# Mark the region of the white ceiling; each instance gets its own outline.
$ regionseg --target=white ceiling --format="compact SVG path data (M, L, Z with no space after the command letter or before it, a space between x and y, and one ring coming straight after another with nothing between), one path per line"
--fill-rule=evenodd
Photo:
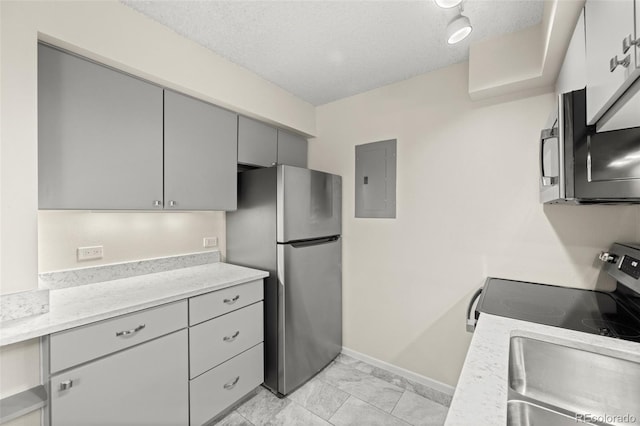
M446 25L457 12L438 8L432 0L408 1L403 0L387 1L256 1L120 0L125 4L255 73L314 105L319 105L467 60L470 42L516 31L540 23L542 16L543 0L466 0L463 13L471 19L474 30L468 39L455 46L448 46L445 39Z

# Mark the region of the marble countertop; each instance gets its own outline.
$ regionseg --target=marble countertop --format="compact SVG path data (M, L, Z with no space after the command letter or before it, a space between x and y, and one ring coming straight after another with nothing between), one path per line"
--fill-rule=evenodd
M268 276L267 272L224 263L217 262L208 264L148 274L50 291L48 313L12 320L0 322L0 346L6 345L23 341L79 326L148 308L217 290L250 281L264 278Z
M466 425L486 426L506 425L507 415L508 367L510 336L523 336L574 347L608 355L624 356L624 358L640 362L640 343L627 341L508 318L483 313L479 318L453 398L445 424L449 426Z

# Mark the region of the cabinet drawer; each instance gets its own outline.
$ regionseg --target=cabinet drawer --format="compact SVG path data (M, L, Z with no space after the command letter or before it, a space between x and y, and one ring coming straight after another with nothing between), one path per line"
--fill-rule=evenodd
M254 304L189 328L190 356L190 378L193 378L218 365L238 354L263 341L263 303L259 302Z
M174 333L53 376L51 378L51 426L114 426L137 425L172 426L187 426L188 418L187 339L187 331L183 329Z
M216 317L238 309L263 299L263 280L258 280L194 297L189 299L189 325L191 326Z
M201 425L220 413L263 382L263 345L262 343L226 362L190 382L190 426Z
M185 300L102 321L50 335L50 371L53 373L143 342L172 332L187 327L187 304Z

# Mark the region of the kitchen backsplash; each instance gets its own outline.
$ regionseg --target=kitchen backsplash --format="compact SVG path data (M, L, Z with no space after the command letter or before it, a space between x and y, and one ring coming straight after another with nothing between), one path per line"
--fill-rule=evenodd
M220 261L220 251L208 251L183 255L149 259L105 265L64 270L39 274L39 288L44 289L49 289L53 290L100 282L113 280L189 267L197 266Z
M201 252L207 250L219 250L223 260L226 247L225 212L138 212L78 211L38 211L38 269L39 273L126 262ZM103 258L80 262L77 258L77 248L93 246L103 246ZM203 238L217 237L217 246L204 248Z

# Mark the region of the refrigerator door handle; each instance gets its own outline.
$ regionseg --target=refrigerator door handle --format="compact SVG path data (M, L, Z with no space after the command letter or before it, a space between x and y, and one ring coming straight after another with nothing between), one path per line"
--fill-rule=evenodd
M293 247L298 248L306 247L324 244L336 241L341 237L339 235L329 236L331 237L313 239L309 240L301 240L288 243Z

